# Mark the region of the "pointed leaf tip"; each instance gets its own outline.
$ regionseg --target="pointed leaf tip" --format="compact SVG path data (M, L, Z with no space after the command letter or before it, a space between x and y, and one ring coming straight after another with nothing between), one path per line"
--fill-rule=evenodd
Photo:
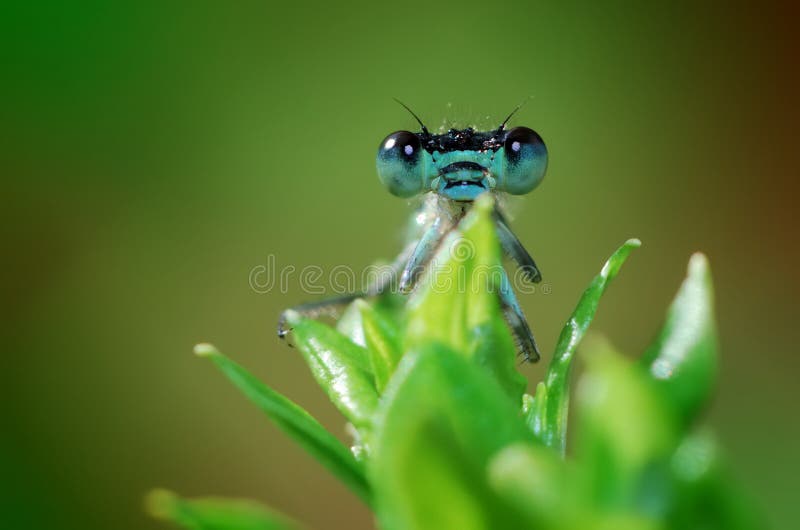
M690 258L688 268L688 275L691 276L706 274L709 268L709 264L707 256L701 252L695 252Z
M219 352L216 347L209 343L199 343L194 346L193 351L194 354L200 357L209 357L215 355L219 355Z
M291 325L297 324L302 318L301 314L295 310L289 309L284 311L283 315L287 323Z
M150 516L160 519L167 519L174 508L177 497L174 492L160 488L156 488L147 493L144 500L145 510Z
M278 512L257 502L245 499L224 498L220 497L182 498L171 491L158 489L150 492L145 499L145 508L150 515L160 520L169 521L188 529L195 530L297 530L301 527L293 520Z
M484 193L476 199L473 208L482 213L491 213L493 210L495 202L494 199L490 193Z
M632 251L642 245L640 240L632 238L628 240L613 253L582 295L573 313L565 325L559 337L546 377L545 388L540 398L537 388L536 407L537 411L531 421L534 431L548 446L559 449L563 455L565 449L569 399L569 378L572 360L577 349L596 313L600 299L610 283L614 279Z
M669 308L665 322L658 336L645 353L640 361L660 389L666 401L676 408L687 423L694 417L709 395L715 379L717 366L717 342L713 303L713 291L708 259L701 253L695 253L689 260L686 277Z

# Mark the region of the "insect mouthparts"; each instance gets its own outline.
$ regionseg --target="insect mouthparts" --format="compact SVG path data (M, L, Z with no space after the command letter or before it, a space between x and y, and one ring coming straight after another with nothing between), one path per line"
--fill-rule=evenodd
M452 163L442 168L441 172L442 174L452 172L463 170L469 170L484 171L487 169L477 163L469 161L461 161Z

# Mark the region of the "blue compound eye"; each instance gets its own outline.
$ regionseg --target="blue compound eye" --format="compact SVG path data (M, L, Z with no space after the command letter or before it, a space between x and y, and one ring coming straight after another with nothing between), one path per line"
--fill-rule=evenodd
M526 127L517 127L507 131L503 145L495 160L495 173L498 183L498 188L511 194L519 195L528 193L540 183L544 176L547 166L547 150L541 137L534 131Z
M386 188L394 195L401 197L410 197L423 191L424 185L424 164L422 158L422 147L419 138L416 134L406 131L398 131L386 137L380 145L377 155L376 165L379 178Z

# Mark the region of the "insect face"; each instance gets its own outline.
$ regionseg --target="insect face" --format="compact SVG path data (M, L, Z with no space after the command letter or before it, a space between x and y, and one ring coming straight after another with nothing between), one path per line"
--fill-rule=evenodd
M501 191L516 195L526 194L535 188L541 181L545 173L547 164L547 150L540 136L534 131L526 127L517 127L506 131L501 127L492 132L479 132L469 128L461 130L452 129L444 134L433 135L424 130L420 133L400 131L391 134L384 139L378 150L376 166L380 180L392 194L402 197L408 197L431 191L456 201L472 201L484 191Z

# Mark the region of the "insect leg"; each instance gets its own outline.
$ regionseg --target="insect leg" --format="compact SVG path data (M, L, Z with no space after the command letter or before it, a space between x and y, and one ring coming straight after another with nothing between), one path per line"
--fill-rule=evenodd
M495 209L495 222L499 238L503 249L520 267L528 280L534 283L539 283L542 278L541 274L536 264L531 256L510 228L505 219L499 211Z
M516 339L520 355L524 355L524 360L528 362L537 362L540 358L540 354L535 339L519 304L508 277L507 273L503 269L499 289L499 295L506 320Z
M364 292L356 293L351 293L302 304L292 307L283 311L278 319L277 333L280 338L284 338L291 330L288 321L290 315L297 314L314 319L325 316L335 316L344 308L357 298L376 296L384 292L396 283L399 272L414 249L414 244L407 247L393 262L386 274L379 275L374 283L368 286Z
M337 314L346 306L354 300L362 296L362 294L349 294L301 304L285 310L281 314L278 321L277 332L279 338L284 338L292 330L288 323L290 316L296 314L315 319L324 316L332 316Z
M425 231L411 254L402 272L400 279L399 289L401 293L407 293L412 290L424 268L431 259L445 235L449 232L453 225L442 220L442 218L437 218Z

